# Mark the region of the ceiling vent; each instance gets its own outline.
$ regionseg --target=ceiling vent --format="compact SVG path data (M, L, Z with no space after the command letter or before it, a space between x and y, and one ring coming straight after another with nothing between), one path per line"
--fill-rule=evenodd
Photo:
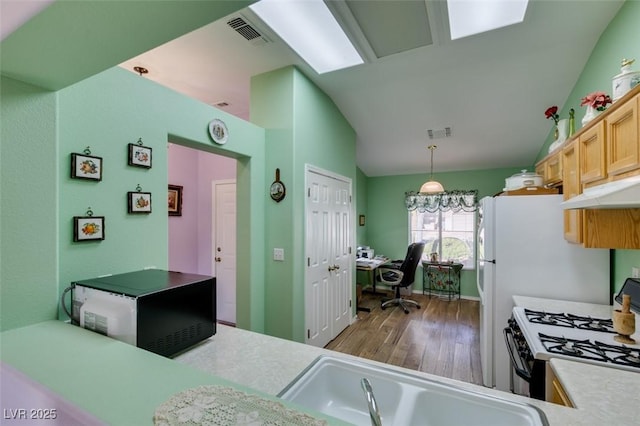
M427 130L429 138L430 139L439 139L451 137L452 133L452 131L451 127L446 127L443 129L429 129Z
M262 33L257 29L255 25L251 24L247 19L241 16L237 16L227 21L227 24L248 41L255 46L261 46L266 44L271 41Z

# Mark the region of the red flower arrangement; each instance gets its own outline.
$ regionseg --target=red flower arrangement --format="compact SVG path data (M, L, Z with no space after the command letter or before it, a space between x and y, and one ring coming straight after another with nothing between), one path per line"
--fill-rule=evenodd
M557 112L559 107L555 106L550 106L545 112L545 116L547 119L552 118L554 121L557 126L559 120L559 116Z
M581 102L580 106L584 106L587 105L599 111L603 111L607 108L605 107L612 102L611 98L605 92L597 91L592 93L581 99Z

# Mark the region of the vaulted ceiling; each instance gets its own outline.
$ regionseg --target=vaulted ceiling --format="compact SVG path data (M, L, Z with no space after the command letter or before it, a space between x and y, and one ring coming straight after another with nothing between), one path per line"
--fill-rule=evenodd
M435 172L532 165L551 129L551 122L543 117L547 106L564 104L600 36L622 5L622 0L598 1L567 1L531 0L523 23L453 41L449 37L446 2L438 0L372 0L356 1L334 0L330 5L366 57L366 64L318 75L245 6L251 2L226 2L226 9L220 7L221 2L188 2L193 3L216 3L215 12L183 13L176 7L170 32L140 40L142 31L126 34L130 41L102 37L100 43L127 47L105 53L104 67L118 58L121 66L132 71L134 66L145 66L150 72L145 77L244 119L250 120L249 97L251 76L294 64L330 96L357 133L357 165L369 176L378 176L427 172L429 157L427 145L434 143L439 146L434 156ZM143 26L168 25L167 15L154 21L155 8L145 1L147 10L110 16L108 2L102 3L103 25L92 29L99 33L116 19L126 19L129 24ZM37 15L69 24L78 2L58 2L53 5L60 12ZM228 23L239 17L263 36L249 41ZM436 137L444 133L445 126L451 129L451 137L429 139L427 130L432 129ZM21 73L3 66L3 74L13 76ZM612 64L612 76L618 72L617 64ZM181 2L151 2L157 5L164 3L177 5ZM31 76L34 83L49 84ZM80 77L70 75L69 82Z

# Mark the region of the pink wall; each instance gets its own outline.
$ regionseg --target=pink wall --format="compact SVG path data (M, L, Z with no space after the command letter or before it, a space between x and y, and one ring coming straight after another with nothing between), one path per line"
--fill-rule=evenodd
M169 266L170 270L208 275L212 275L211 260L213 256L211 235L212 225L212 180L236 179L236 160L193 149L170 143L168 151L168 168L169 184L183 186L183 195L182 216L169 216Z

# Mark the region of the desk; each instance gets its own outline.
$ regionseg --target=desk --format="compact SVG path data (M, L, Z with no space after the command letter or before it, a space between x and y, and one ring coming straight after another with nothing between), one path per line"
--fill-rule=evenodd
M373 259L361 258L356 259L356 269L360 271L366 271L368 275L369 280L369 284L373 287L373 293L376 294L376 281L374 271L379 267L387 263L389 259L385 257L377 257Z
M374 259L360 258L356 258L356 269L359 271L366 271L368 278L368 285L372 287L371 294L383 294L376 292L376 281L375 272L377 268L387 263L389 259L385 257L375 257ZM358 310L366 311L370 311L370 309L366 308L357 307Z
M460 276L463 264L459 263L445 262L429 262L423 261L423 294L425 294L425 282L428 286L426 290L430 296L435 295L442 297L446 297L450 300L454 297L460 299Z

